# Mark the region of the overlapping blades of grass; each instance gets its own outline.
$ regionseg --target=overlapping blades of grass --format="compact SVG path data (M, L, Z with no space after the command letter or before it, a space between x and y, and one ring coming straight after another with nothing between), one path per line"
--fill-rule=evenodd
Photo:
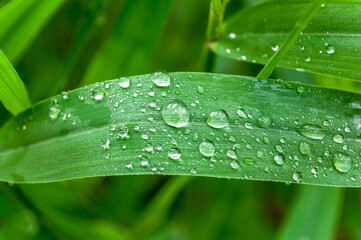
M296 69L357 80L361 80L361 73L360 68L361 54L359 50L360 46L360 22L361 5L359 1L349 0L344 1L332 0L323 5L317 14L311 21L307 28L303 31L289 51L279 63L278 66ZM257 4L242 11L224 23L224 32L222 38L209 44L212 49L218 54L236 59L265 64L284 41L296 22L301 16L303 12L312 1L308 0L294 0L290 1L278 0L272 0Z
M338 186L360 186L359 155L359 137L360 108L359 95L297 84L226 75L199 73L174 73L169 75L163 74L147 75L121 79L85 87L37 104L33 109L25 112L6 124L0 131L0 137L4 140L0 144L0 180L12 182L49 182L67 179L109 175L156 174L192 175L279 181ZM171 84L167 87L160 87L153 83L152 79L159 85L166 85L169 76Z

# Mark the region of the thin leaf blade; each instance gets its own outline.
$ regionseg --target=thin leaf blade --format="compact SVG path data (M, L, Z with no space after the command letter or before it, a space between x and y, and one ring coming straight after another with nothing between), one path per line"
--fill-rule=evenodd
M351 0L345 1L335 1L328 1L319 11L299 37L289 51L279 63L278 66L327 75L358 80L361 80L360 64L361 54L358 50L360 39L360 23L359 23L361 6L360 2ZM296 22L301 16L303 12L312 1L306 1L296 0L292 1L275 0L264 2L245 9L224 23L224 33L221 39L210 44L210 47L218 54L239 60L265 64L279 48Z

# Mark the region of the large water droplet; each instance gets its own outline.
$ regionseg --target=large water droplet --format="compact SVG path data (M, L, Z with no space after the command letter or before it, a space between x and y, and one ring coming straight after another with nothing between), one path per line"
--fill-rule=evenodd
M339 172L346 173L350 171L352 167L352 161L351 157L347 154L339 152L337 152L333 154L333 163L335 167Z
M202 155L206 157L209 157L213 155L215 151L215 145L213 144L214 143L208 140L204 140L206 141L202 141L199 146L199 150Z
M227 113L223 110L217 110L219 111L212 112L208 115L207 120L207 124L212 127L218 129L223 128L229 125L229 121Z
M150 75L150 77L154 84L160 87L168 87L170 84L170 76L167 72L163 71L161 72L154 72L154 73Z
M173 101L163 108L162 112L163 120L169 125L174 127L179 128L183 127L187 125L189 121L190 115L185 104L178 100L174 100L176 101Z
M296 131L301 135L311 139L319 140L323 139L326 135L321 128L316 125L312 125L307 124L300 126L300 128Z
M333 136L333 138L334 142L339 143L343 143L344 142L344 138L343 135L339 134L337 134Z
M311 150L311 147L308 143L302 142L299 144L299 149L300 153L304 155L308 155L309 154Z
M176 160L178 160L181 156L182 155L179 149L177 148L172 148L168 151L168 155L171 159Z
M274 156L274 160L277 165L282 165L284 164L285 156L282 154L278 154Z
M237 154L234 150L230 149L226 152L226 154L227 156L232 159L237 159Z

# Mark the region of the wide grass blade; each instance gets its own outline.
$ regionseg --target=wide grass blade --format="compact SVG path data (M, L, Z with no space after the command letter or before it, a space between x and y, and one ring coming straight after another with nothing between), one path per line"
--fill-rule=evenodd
M0 9L0 20L1 24L0 33L0 47L8 57L12 63L16 63L25 51L30 45L41 30L43 26L47 23L50 18L62 5L67 0L54 0L48 1L40 0L14 0L9 3Z
M280 62L278 66L345 78L361 80L361 66L360 37L361 2L350 0L343 1L333 0L323 4L319 11ZM290 1L278 0L264 2L245 9L225 22L223 35L220 39L208 45L218 54L240 60L264 64L268 62L284 41L295 24L312 1L308 0L294 0Z
M169 11L172 4L172 0L160 0L155 2L147 0L142 0L138 1L127 1L121 12L120 16L117 20L111 34L100 48L90 64L83 80L83 84L90 84L100 80L104 80L120 76L126 76L148 72L150 60L154 49L162 32L163 26Z
M6 109L14 115L16 115L26 109L30 107L31 104L29 99L27 91L24 84L11 64L0 49L0 100L3 104Z
M263 80L239 76L201 73L159 73L109 81L82 88L39 103L6 124L0 131L0 177L1 181L30 183L58 181L66 179L112 175L161 174L206 176L291 182L336 186L360 186L360 131L360 106L359 95L345 92L308 86L302 84Z
M312 186L303 186L298 196L297 197L293 207L282 231L278 239L286 240L291 239L310 239L314 240L333 239L337 230L337 224L342 206L344 193L343 189Z

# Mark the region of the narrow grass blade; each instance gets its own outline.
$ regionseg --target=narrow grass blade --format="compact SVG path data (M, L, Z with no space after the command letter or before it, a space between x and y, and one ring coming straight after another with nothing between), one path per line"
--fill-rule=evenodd
M31 183L57 181L68 179L96 176L150 174L192 175L304 183L308 184L338 186L360 186L361 173L359 164L360 158L360 95L345 92L308 86L302 84L263 80L239 76L201 73L158 73L114 80L82 88L39 103L6 124L0 131L0 181Z
M1 24L0 33L0 47L8 57L12 63L18 62L24 52L31 44L42 28L50 18L62 5L67 0L53 0L49 1L29 0L14 0L9 3L0 9L0 20Z
M0 100L8 111L15 115L21 112L30 107L30 102L26 88L13 67L1 50L0 51Z
M281 232L279 239L283 240L294 239L310 239L314 240L333 239L337 230L337 224L342 206L344 193L344 189L312 186L303 186L300 190L299 196L294 200L296 200L284 227Z
M325 1L325 2L312 20L280 62L278 66L345 78L361 80L360 64L361 60L360 43L360 33L361 5L360 1L350 0L341 1L335 0ZM249 7L232 17L224 23L224 30L222 38L210 44L211 48L218 54L239 60L265 64L279 48L304 11L313 2L309 0L294 0L290 1L280 0L271 0Z

